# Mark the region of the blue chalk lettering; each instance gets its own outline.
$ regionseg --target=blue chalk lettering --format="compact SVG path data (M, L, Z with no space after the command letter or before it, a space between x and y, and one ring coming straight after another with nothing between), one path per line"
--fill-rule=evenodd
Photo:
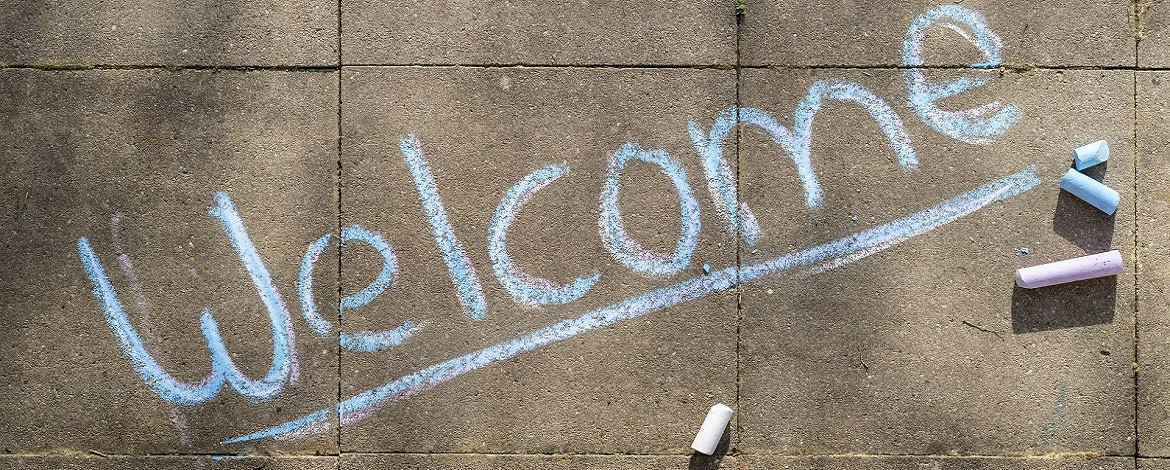
M974 144L987 144L990 138L1001 135L1022 119L1022 113L1017 106L1009 104L1003 106L997 101L974 108L960 111L948 111L937 108L934 103L939 100L959 94L969 89L985 85L990 79L984 76L974 77L965 72L961 77L943 84L930 84L922 68L924 64L922 45L927 30L937 22L942 21L941 25L958 33L983 53L983 62L972 64L973 69L988 69L998 67L1002 60L1000 54L1002 43L1000 39L990 28L982 14L958 5L943 5L930 10L916 18L909 27L903 46L903 65L909 67L904 71L909 97L909 103L925 123L938 132L961 141Z
M599 225L602 239L605 246L618 261L639 273L657 276L674 274L683 270L688 264L696 246L698 235L701 228L699 206L693 195L682 166L663 150L646 151L633 143L626 143L610 157L608 175L601 194ZM667 258L648 251L628 235L624 227L619 206L620 179L622 171L631 158L656 165L674 184L680 203L681 231L672 256Z
M138 332L130 323L123 306L87 238L83 237L78 240L78 251L85 270L93 286L93 293L101 304L105 319L110 327L118 344L144 383L159 397L170 403L189 406L204 403L217 395L225 380L221 367L214 363L214 359L211 373L203 380L194 384L181 383L169 375L147 350Z
M822 202L822 191L811 162L812 124L825 99L854 102L866 110L878 125L899 160L899 164L907 170L915 170L919 161L900 118L886 102L861 85L838 79L817 81L810 87L805 97L798 105L794 114L794 127L790 132L767 112L754 108L731 108L723 110L716 119L708 136L704 137L700 126L693 121L688 125L692 142L701 156L711 195L717 209L733 230L738 229L748 244L755 245L761 232L754 216L746 204L737 202L734 177L722 153L722 145L737 122L756 126L765 131L791 158L805 193L807 207L820 209Z
M506 341L428 367L340 401L336 410L324 409L290 421L223 441L227 444L288 435L315 425L329 426L334 412L338 413L341 422L349 424L370 415L373 408L385 403L404 399L477 369L586 333L688 302L750 282L802 267L820 266L831 269L876 253L955 221L994 203L1014 197L1040 184L1034 166L960 195L917 213L855 234L738 269L734 266L718 270L606 306Z
M350 225L341 230L340 244L345 244L354 241L362 241L372 246L383 258L383 264L379 274L372 282L360 291L340 299L339 306L340 313L368 304L387 289L391 284L397 271L397 259L392 248L381 235L357 225ZM332 234L326 234L310 244L302 260L301 268L298 280L298 288L303 316L310 327L323 339L332 339L332 324L319 314L312 290L312 268L328 244ZM407 321L392 330L380 332L339 333L338 338L341 347L348 350L362 352L382 351L399 345L412 335L423 328L424 324L417 324L411 321Z
M462 245L457 238L452 228L438 192L437 185L416 138L411 134L400 142L400 150L410 171L437 245L448 268L466 314L476 322L486 317L487 309L479 280Z
M254 402L266 400L280 393L286 380L292 375L295 361L294 339L289 315L230 198L224 192L214 194L216 205L209 210L210 214L219 219L237 253L255 284L268 311L273 343L272 363L266 375L260 380L249 379L239 370L230 357L210 310L204 309L200 317L201 329L211 353L212 370L206 378L195 384L182 383L171 377L146 349L138 332L130 323L123 306L87 238L83 237L78 240L78 252L88 277L93 285L93 293L102 305L103 314L119 345L144 383L161 398L170 403L189 406L203 403L216 396L225 381L243 396Z
M279 393L285 380L293 373L292 366L295 361L295 341L291 324L291 317L254 245L247 233L233 203L226 193L218 192L213 196L217 204L209 209L209 214L219 219L233 246L260 293L261 298L267 309L273 338L273 362L267 374L259 381L250 380L237 369L222 342L214 341L208 336L208 341L213 353L213 358L218 357L232 370L227 376L228 382L246 398L267 399ZM219 335L209 311L205 311L200 321L206 337L210 332Z
M736 185L737 179L723 155L723 145L731 130L740 119L735 107L721 112L711 127L709 134L705 135L700 125L694 121L688 122L688 131L694 147L700 156L707 182L708 190L718 212L728 223L730 231L738 231L748 245L755 245L761 234L757 220L747 203L738 201ZM798 165L798 172L804 170ZM750 108L738 110L742 112Z
M557 286L548 280L527 275L516 267L507 249L506 240L507 232L522 206L527 203L536 192L570 172L566 165L549 165L533 172L509 189L497 207L489 228L488 239L488 254L492 261L495 276L518 303L531 307L554 304L565 304L583 297L600 278L600 273L596 271L588 276L579 277L567 285Z

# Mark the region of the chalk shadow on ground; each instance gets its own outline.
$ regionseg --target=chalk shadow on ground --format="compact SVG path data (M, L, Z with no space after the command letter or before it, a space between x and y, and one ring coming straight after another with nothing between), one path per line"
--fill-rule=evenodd
M706 455L696 451L693 452L689 460L688 470L718 470L724 457L725 457L730 446L730 425L725 430L713 454L711 455Z
M1070 242L1092 254L1111 250L1115 224L1115 215L1105 213L1083 201L1066 191L1060 189L1053 219L1053 228L1056 233ZM1106 172L1107 162L1086 169L1083 173L1097 181L1102 181Z
M1116 295L1118 276L1112 276L1034 289L1025 289L1014 285L1011 314L1013 333L1018 334L1111 323L1115 317Z

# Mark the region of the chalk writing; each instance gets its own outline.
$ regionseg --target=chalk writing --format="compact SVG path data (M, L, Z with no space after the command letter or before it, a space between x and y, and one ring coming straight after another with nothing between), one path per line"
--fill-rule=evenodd
M478 278L462 245L455 235L438 192L437 185L421 150L421 146L414 136L409 136L400 142L400 149L410 171L437 245L442 253L466 313L474 320L480 320L485 317L487 309Z
M823 80L813 84L795 112L793 132L789 131L768 113L754 108L730 108L720 113L707 136L703 136L702 127L692 120L688 125L692 142L702 160L711 196L720 212L732 230L738 230L749 245L755 245L760 235L760 229L751 210L746 203L740 203L737 211L734 178L722 153L723 143L736 123L751 124L764 130L792 159L806 196L806 204L812 208L821 208L822 191L811 162L811 144L813 119L822 106L825 97L839 101L852 101L862 106L878 124L899 159L900 164L908 170L916 169L918 160L901 120L885 101L860 85L840 80Z
M626 143L610 157L608 175L601 194L601 215L599 221L601 235L604 245L619 262L640 273L658 276L678 273L687 266L694 251L701 226L698 202L694 197L681 164L662 150L647 151L632 143ZM623 224L618 201L621 173L631 159L657 165L665 176L670 178L677 192L680 204L681 230L675 249L670 258L660 256L645 249L628 235Z
M360 291L340 299L339 308L341 312L365 305L372 301L390 286L397 271L397 259L388 243L379 235L355 224L342 229L340 239L341 245L356 240L370 244L383 258L383 266L378 276L366 287ZM323 339L333 338L332 325L318 313L312 291L312 271L315 263L328 244L332 234L327 234L312 242L303 258L299 276L298 289L304 318L309 326ZM425 322L417 324L408 320L395 329L383 332L361 332L357 333L339 332L338 339L341 347L351 351L368 352L385 350L398 345L425 326Z
M940 133L964 142L976 144L988 144L988 138L1001 135L1021 119L1022 112L1014 105L1002 105L998 101L962 111L945 111L934 106L936 101L959 94L969 89L985 85L991 79L985 76L972 77L969 73L965 73L959 78L940 85L930 85L923 69L922 44L926 32L935 22L943 21L942 26L956 32L983 53L983 62L972 64L973 69L986 69L998 67L1001 62L1000 50L1002 46L1001 40L988 26L985 18L975 11L956 5L944 5L933 9L916 18L908 29L903 47L903 65L908 67L904 73L910 99L910 104L924 122ZM993 116L985 117L997 110ZM970 33L962 27L970 28Z
M197 405L215 397L225 381L242 395L253 401L262 401L277 395L296 367L294 340L289 314L253 244L230 198L224 193L216 193L215 198L217 205L208 210L212 216L218 218L245 267L257 287L268 312L273 342L273 359L269 370L261 380L250 380L234 364L223 342L217 325L209 309L204 309L200 317L201 329L211 353L212 369L207 377L195 384L182 383L169 375L145 348L142 339L128 319L123 306L87 238L83 237L78 241L78 250L86 272L94 287L93 292L102 305L105 318L121 348L142 380L159 396L169 402L182 405Z
M265 438L286 439L329 430L336 422L345 425L368 417L382 405L404 399L475 370L557 342L762 279L795 270L812 274L847 265L1030 189L1039 183L1033 166L915 213L832 241L756 263L714 269L704 264L703 274L598 308L488 347L426 367L340 401L336 408L325 409L258 431L227 439L226 444ZM286 382L295 382L298 372L290 317L229 196L216 192L209 214L219 220L266 307L273 340L272 366L261 380L249 379L232 363L209 308L203 310L199 322L212 358L212 370L204 380L186 384L171 377L146 349L87 238L78 239L78 252L106 320L118 344L144 383L166 402L194 406L214 398L225 383L253 402L279 395ZM675 277L689 266L701 230L700 207L680 162L662 149L647 150L630 141L609 155L608 171L600 191L598 225L601 245L620 263L643 276ZM819 210L824 199L811 154L813 120L826 99L858 104L879 127L904 170L913 172L920 162L899 116L884 100L859 84L835 78L815 81L795 108L791 130L764 110L740 105L720 111L708 131L692 119L686 129L702 166L710 198L728 228L750 245L759 243L764 233L750 207L738 198L736 178L722 151L730 134L741 123L763 130L791 158L808 207ZM912 106L921 120L937 132L967 143L985 144L1014 126L1023 116L1017 107L996 102L960 112L941 111L933 103L987 83L988 78L966 76L942 85L929 84L922 69L922 43L926 30L937 23L958 33L982 51L985 61L972 66L975 70L999 65L1001 43L978 13L956 5L931 9L912 22L903 45L906 84ZM541 190L571 172L566 164L549 164L525 176L504 194L489 225L486 242L495 278L518 304L528 307L570 304L584 297L601 278L598 269L562 285L524 273L516 265L507 249L507 235L520 210ZM671 182L679 201L680 233L671 254L652 253L631 237L624 226L619 203L623 172L631 162L655 165ZM399 149L417 190L429 227L465 313L474 321L484 319L488 309L476 272L451 224L418 139L411 134L399 142ZM352 242L368 243L382 258L382 269L365 288L338 300L341 313L370 304L393 284L399 268L395 252L380 234L357 224L340 230L339 246ZM313 268L333 238L327 233L309 244L301 261L297 287L304 320L321 339L332 340L335 326L320 315L313 294ZM395 328L380 332L335 333L342 349L374 353L397 346L428 325L426 321L406 320ZM127 267L135 299L140 298L140 285Z
M553 304L565 304L583 297L600 278L600 273L596 271L590 275L579 277L568 285L556 286L548 280L530 276L519 271L515 266L507 250L506 243L507 230L517 215L519 208L528 202L535 193L571 171L567 165L549 165L531 173L511 188L502 199L495 212L489 229L488 242L488 254L492 261L494 273L499 281L519 304L530 307Z
M959 219L988 205L1022 193L1040 184L1033 166L1022 171L960 195L918 213L820 245L741 267L729 267L696 277L565 320L521 336L423 369L343 400L337 408L342 424L350 424L368 416L373 407L413 396L468 372L585 333L729 289L740 283L747 283L796 268L825 263L837 267L865 257ZM311 425L328 426L335 410L325 409L260 431L228 439L225 444L283 435Z

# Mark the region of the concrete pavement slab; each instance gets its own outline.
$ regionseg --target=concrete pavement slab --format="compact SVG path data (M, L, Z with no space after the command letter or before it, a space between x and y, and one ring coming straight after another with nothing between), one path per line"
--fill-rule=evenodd
M950 8L960 11L971 11L985 18L985 26L978 31L989 31L1002 40L1002 59L1005 64L1027 66L1135 66L1134 19L1131 2L1119 0L1096 2L1018 2L994 0L974 0L942 5L926 1L896 2L842 2L818 0L809 2L747 2L748 8L743 16L741 36L741 58L744 65L800 66L817 65L857 66L902 65L903 43L914 20L935 8ZM967 65L982 62L981 53L957 32L978 38L979 32L958 21L941 21L925 31L923 56L927 65ZM956 17L969 17L964 13Z
M794 169L793 158L758 125L743 126L739 169L743 200L756 214L763 233L758 247L744 246L744 266L856 234L893 241L844 255L825 265L745 285L742 300L740 450L746 453L980 454L1003 455L1085 452L1118 455L1134 453L1133 369L1134 310L1132 73L1083 71L983 72L986 85L957 94L920 114L909 108L902 70L745 70L740 94L743 105L766 111L784 126L809 123L808 159L821 191L818 209L809 209L807 186ZM1014 269L1118 248L1129 265L1121 276L1035 290L1014 288ZM1059 178L1072 165L1072 149L1102 138L1111 143L1109 164L1090 173L1121 193L1123 206L1111 217L1058 189ZM989 102L992 116L1008 108L999 124L961 121ZM979 209L940 227L937 216L966 206L972 197ZM998 203L984 205L1015 193L1001 182L1010 175L1028 191ZM939 84L966 71L931 71L930 80ZM819 114L808 97L825 96ZM927 210L916 219L897 220Z
M1170 301L1167 285L1170 281L1170 272L1164 267L1169 258L1166 252L1170 235L1161 222L1170 214L1170 203L1166 200L1170 192L1170 174L1164 162L1165 149L1170 140L1170 134L1166 133L1167 113L1170 109L1170 75L1163 72L1142 72L1137 74L1137 111L1138 191L1137 210L1142 224L1138 227L1139 267L1138 300L1139 304L1138 415L1140 454L1152 456L1170 456L1170 439L1165 435L1170 426L1170 416L1166 404L1170 397L1170 349L1163 340L1170 331L1170 324L1164 314Z
M1139 27L1137 31L1138 43L1138 65L1142 67L1165 67L1170 66L1170 55L1167 51L1167 46L1170 42L1170 4L1160 0L1143 0L1135 2L1135 16L1138 20Z
M271 422L281 415L334 405L337 385L336 347L314 339L300 318L296 294L297 274L305 248L316 237L336 230L336 74L317 72L99 71L57 72L10 68L0 72L0 162L0 198L4 203L0 253L6 266L2 273L0 329L0 447L14 453L98 451L113 454L217 451L222 440ZM257 383L250 401L225 384L217 390L172 384L173 379L193 384L208 376L213 363L199 322L203 309L210 311L230 357L247 378L263 378L278 356L300 375L298 382L273 392ZM262 285L271 285L292 316L292 354L278 350ZM336 436L292 443L266 443L256 449L292 452L335 452ZM337 269L322 269L317 278L325 304L336 306ZM249 273L245 245L251 246L267 274L263 283ZM118 302L102 302L95 294L95 279L106 279ZM126 337L125 349L155 362L134 366L117 338ZM208 210L226 201L235 208L214 216ZM143 381L149 376L157 394Z
M337 468L337 457L243 457L231 455L217 456L103 456L91 454L77 456L60 456L26 457L0 456L0 468L16 470L196 470L254 470L260 468L271 470L328 470Z
M735 401L736 306L734 293L693 291L678 285L637 300L649 291L712 275L735 264L735 237L720 229L701 182L703 173L687 130L688 119L711 115L734 102L735 72L717 70L347 67L344 77L342 192L344 222L377 231L398 254L396 283L374 302L342 315L346 331L384 331L408 322L425 325L399 346L377 353L346 352L343 356L343 399L386 384L385 399L351 416L367 419L342 428L343 450L391 452L685 453L710 405ZM619 263L602 241L599 205L610 159L629 144L642 148L621 173L617 200L626 235L645 256ZM486 308L478 315L450 272L439 241L458 238L474 273ZM375 280L384 262L364 244L343 252L343 292L348 295ZM400 145L410 135L416 139L439 197L422 197ZM514 192L523 206L510 217L495 216L506 194L524 179L544 189ZM588 290L544 298L527 294L599 276ZM503 245L488 249L492 220L510 220ZM439 198L452 236L436 236L432 227ZM661 168L685 171L685 198ZM700 209L686 211L688 223L680 217L680 200L696 200ZM634 271L652 266L678 268L655 275ZM675 264L673 253L686 253L695 244L690 260ZM632 257L628 241L610 247ZM476 354L436 368L424 369L470 353ZM677 249L680 233L688 241ZM516 339L547 327L541 334Z
M407 2L381 2L366 0L343 0L342 41L344 63L352 64L453 64L640 65L735 65L736 53L735 7L733 2L706 0L694 2L675 2L664 0L641 2L564 0L539 2L477 2L462 0L423 4Z
M1138 458L1136 464L1138 470L1163 470L1170 469L1170 460L1155 458Z
M148 65L247 65L318 66L336 64L338 54L337 3L332 1L286 2L160 2L104 1L58 2L36 0L32 1L5 1L0 9L0 64L23 64L55 67L77 64Z
M679 456L603 455L526 455L450 454L399 455L387 454L348 454L341 457L340 470L378 469L426 470L555 469L638 470L668 470L689 468L697 470L737 469L736 459L732 457L715 458Z
M740 468L755 470L835 470L840 469L877 470L927 469L936 470L966 470L970 469L995 470L1134 470L1134 459L1129 458L1068 455L1064 456L1048 456L1039 458L935 456L926 457L904 456L891 456L853 457L849 456L817 457L749 456L736 458Z

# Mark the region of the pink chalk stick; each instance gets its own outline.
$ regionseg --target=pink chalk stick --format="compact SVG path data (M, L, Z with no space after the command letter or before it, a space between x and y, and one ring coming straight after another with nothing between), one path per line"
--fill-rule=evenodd
M1016 282L1019 287L1030 289L1083 280L1120 274L1124 268L1120 251L1114 250L1108 252L1091 255L1030 267L1018 269L1015 274Z

